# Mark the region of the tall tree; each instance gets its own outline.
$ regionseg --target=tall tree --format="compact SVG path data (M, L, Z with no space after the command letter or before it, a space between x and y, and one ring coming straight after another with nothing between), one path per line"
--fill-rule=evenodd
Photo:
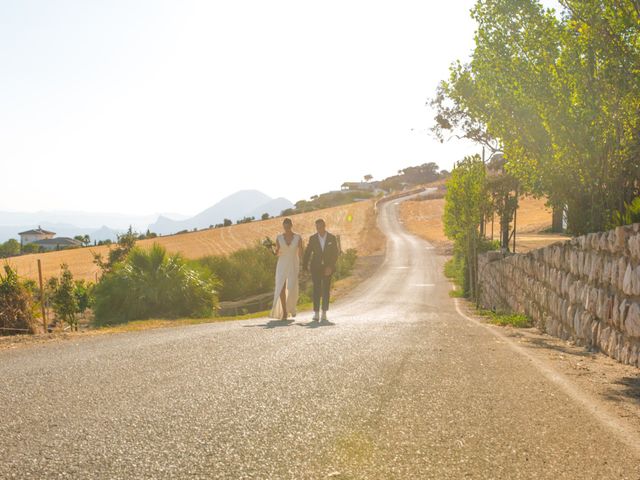
M445 207L443 219L445 234L454 242L455 254L464 261L465 277L464 291L475 298L477 293L475 287L477 279L477 257L480 238L480 225L488 208L488 200L486 186L486 171L485 166L480 157L476 155L464 159L455 166L447 183L447 192L445 198Z
M433 103L437 110L435 132L442 138L447 131L502 149L507 160L506 169L516 177L528 192L538 195L546 195L555 207L568 207L569 229L577 234L605 228L613 212L638 193L638 145L640 98L639 77L639 17L637 0L562 0L563 10L561 17L534 0L479 0L471 14L478 24L472 58L468 64L453 63L449 80L441 84Z

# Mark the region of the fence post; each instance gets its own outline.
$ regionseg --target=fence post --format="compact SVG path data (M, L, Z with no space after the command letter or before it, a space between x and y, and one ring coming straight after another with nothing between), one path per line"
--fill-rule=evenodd
M43 284L42 273L41 260L37 258L38 274L39 278L40 294L41 305L43 321L44 333L48 333L46 314L45 302L45 298Z

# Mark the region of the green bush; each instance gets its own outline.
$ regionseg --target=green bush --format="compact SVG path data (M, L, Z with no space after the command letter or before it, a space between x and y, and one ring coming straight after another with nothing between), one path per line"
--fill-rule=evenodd
M349 249L340 255L336 264L336 270L334 274L334 279L337 280L347 277L351 274L356 262L357 258L357 249Z
M219 293L220 301L228 301L237 300L272 291L275 287L275 271L277 260L270 249L266 248L262 244L258 244L253 247L243 249L226 256L210 256L199 259L195 262L199 268L214 275L222 281Z
M65 322L73 330L78 330L78 323L77 314L80 312L78 300L76 293L76 285L73 280L73 277L66 264L61 265L62 274L61 278L55 282L56 287L53 292L52 297L52 306L57 318Z
M636 197L631 203L624 202L624 209L621 211L616 211L613 215L611 225L611 227L615 227L620 226L627 225L640 222L640 197Z
M28 288L19 279L18 274L8 265L4 265L5 276L0 274L0 327L4 328L0 331L0 335L16 334L23 330L34 333L36 329L34 314L35 307L32 296Z
M20 243L14 239L10 239L5 242L0 244L0 258L3 258L20 255L21 251Z
M168 255L165 249L155 243L149 251L134 247L123 261L114 265L94 288L94 307L95 321L99 324L124 322L132 320L155 318L204 317L212 315L217 302L216 290L220 283L214 275L191 268L180 255Z
M450 292L450 296L455 297L466 297L468 294L468 290L466 286L466 279L464 261L464 256L457 254L444 264L444 274L454 285L454 291Z

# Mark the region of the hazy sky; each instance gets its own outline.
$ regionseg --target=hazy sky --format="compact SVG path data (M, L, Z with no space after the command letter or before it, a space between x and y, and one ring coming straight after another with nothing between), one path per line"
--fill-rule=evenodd
M90 0L62 1L2 0L0 8L0 210L23 211L61 209L139 213L165 212L196 213L238 189L259 189L272 196L284 196L293 201L339 187L342 182L358 180L367 173L381 179L403 167L433 161L446 168L466 154L478 152L478 147L452 142L440 146L428 132L433 115L425 105L453 60L469 56L475 26L468 16L473 0L433 1L228 1Z

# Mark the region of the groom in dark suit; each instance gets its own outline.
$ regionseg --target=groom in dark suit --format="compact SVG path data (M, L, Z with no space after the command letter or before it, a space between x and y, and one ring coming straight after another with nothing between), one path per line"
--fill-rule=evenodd
M304 253L303 264L303 270L308 271L310 266L313 285L313 300L314 314L313 321L320 321L320 308L322 305L322 321L327 323L327 312L329 308L330 292L331 279L335 269L339 254L339 249L336 236L326 231L326 225L324 219L319 219L315 222L317 233L311 236Z

